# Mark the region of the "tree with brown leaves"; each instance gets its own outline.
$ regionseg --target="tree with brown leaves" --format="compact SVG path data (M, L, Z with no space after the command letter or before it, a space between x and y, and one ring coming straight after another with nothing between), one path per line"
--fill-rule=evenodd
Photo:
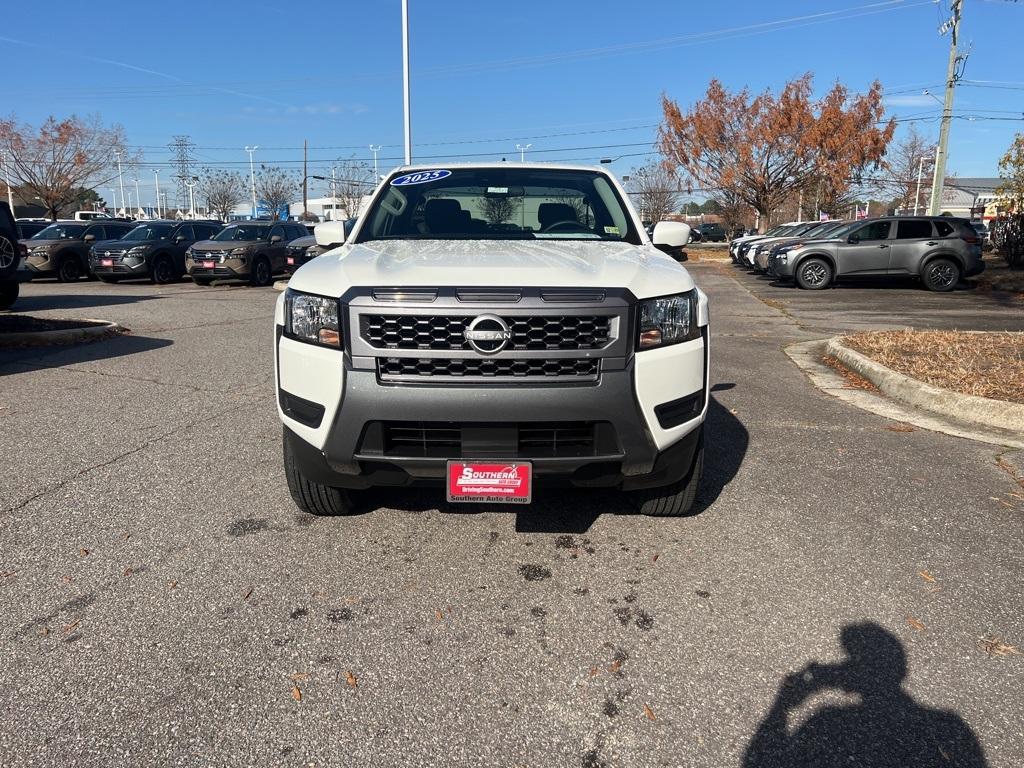
M232 211L247 199L248 187L246 180L242 175L234 171L205 169L199 181L199 190L202 197L206 199L208 207L223 221L227 221Z
M257 195L262 206L266 208L273 220L279 220L281 209L287 207L292 200L297 196L300 186L300 181L294 174L277 167L261 166L256 181L256 187Z
M104 126L99 116L82 117L72 115L59 122L53 115L38 127L18 122L14 116L0 121L0 150L4 153L9 173L20 186L23 196L38 197L52 219L56 219L62 209L80 195L83 188L95 188L116 177L116 153L122 153L122 165L129 166L137 159L125 150L125 136L122 126Z
M663 220L667 214L679 211L680 205L679 183L662 162L653 162L631 171L627 186L627 190L645 222L657 222Z
M867 93L854 97L839 82L819 101L812 98L813 77L807 74L786 84L778 95L768 90L754 97L747 88L732 94L717 80L710 81L705 97L684 113L675 101L663 95L662 102L664 118L658 134L661 151L677 168L685 171L703 186L715 190L728 190L760 213L762 226L767 226L775 210L807 184L812 175L821 178L837 198L870 167L878 167L895 130L895 122L879 127L884 113L881 83L875 82Z
M1010 147L999 162L1000 185L996 191L1000 198L1000 204L1019 213L1024 212L1024 133L1018 133Z

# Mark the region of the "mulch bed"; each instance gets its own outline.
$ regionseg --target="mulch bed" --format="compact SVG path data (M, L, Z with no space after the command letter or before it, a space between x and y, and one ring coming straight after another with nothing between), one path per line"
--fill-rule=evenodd
M847 346L904 375L946 389L967 394L1024 404L1024 333L940 331L918 331L912 330L869 332L846 336L843 341Z
M4 333L16 333L61 330L94 327L104 324L100 323L80 320L44 319L23 315L5 315L0 315L0 336Z

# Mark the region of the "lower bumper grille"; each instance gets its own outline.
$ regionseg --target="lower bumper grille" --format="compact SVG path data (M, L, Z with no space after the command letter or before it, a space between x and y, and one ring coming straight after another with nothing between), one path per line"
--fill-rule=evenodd
M520 379L524 378L593 381L597 379L600 367L600 360L591 358L530 359L473 358L378 358L378 375L382 381L419 380L428 378L471 379Z
M413 422L371 422L366 428L358 452L362 456L454 459L491 457L509 459L608 456L617 456L620 451L613 426L607 422L527 422L495 423Z

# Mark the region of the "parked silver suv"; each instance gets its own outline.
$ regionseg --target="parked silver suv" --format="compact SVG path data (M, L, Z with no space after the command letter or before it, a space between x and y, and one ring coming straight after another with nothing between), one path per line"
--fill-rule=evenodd
M984 270L980 238L967 220L949 217L889 217L866 220L860 226L842 230L839 238L803 241L779 248L772 255L769 265L770 273L782 279L793 279L799 287L813 290L826 288L835 281L846 277L887 275L919 277L927 289L935 291L952 291L962 278L979 274Z

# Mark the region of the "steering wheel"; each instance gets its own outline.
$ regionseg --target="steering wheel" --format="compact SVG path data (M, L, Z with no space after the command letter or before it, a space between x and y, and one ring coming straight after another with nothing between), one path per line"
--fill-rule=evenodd
M588 231L588 228L574 220L564 220L555 222L544 227L540 230L543 233L552 233L561 230Z

